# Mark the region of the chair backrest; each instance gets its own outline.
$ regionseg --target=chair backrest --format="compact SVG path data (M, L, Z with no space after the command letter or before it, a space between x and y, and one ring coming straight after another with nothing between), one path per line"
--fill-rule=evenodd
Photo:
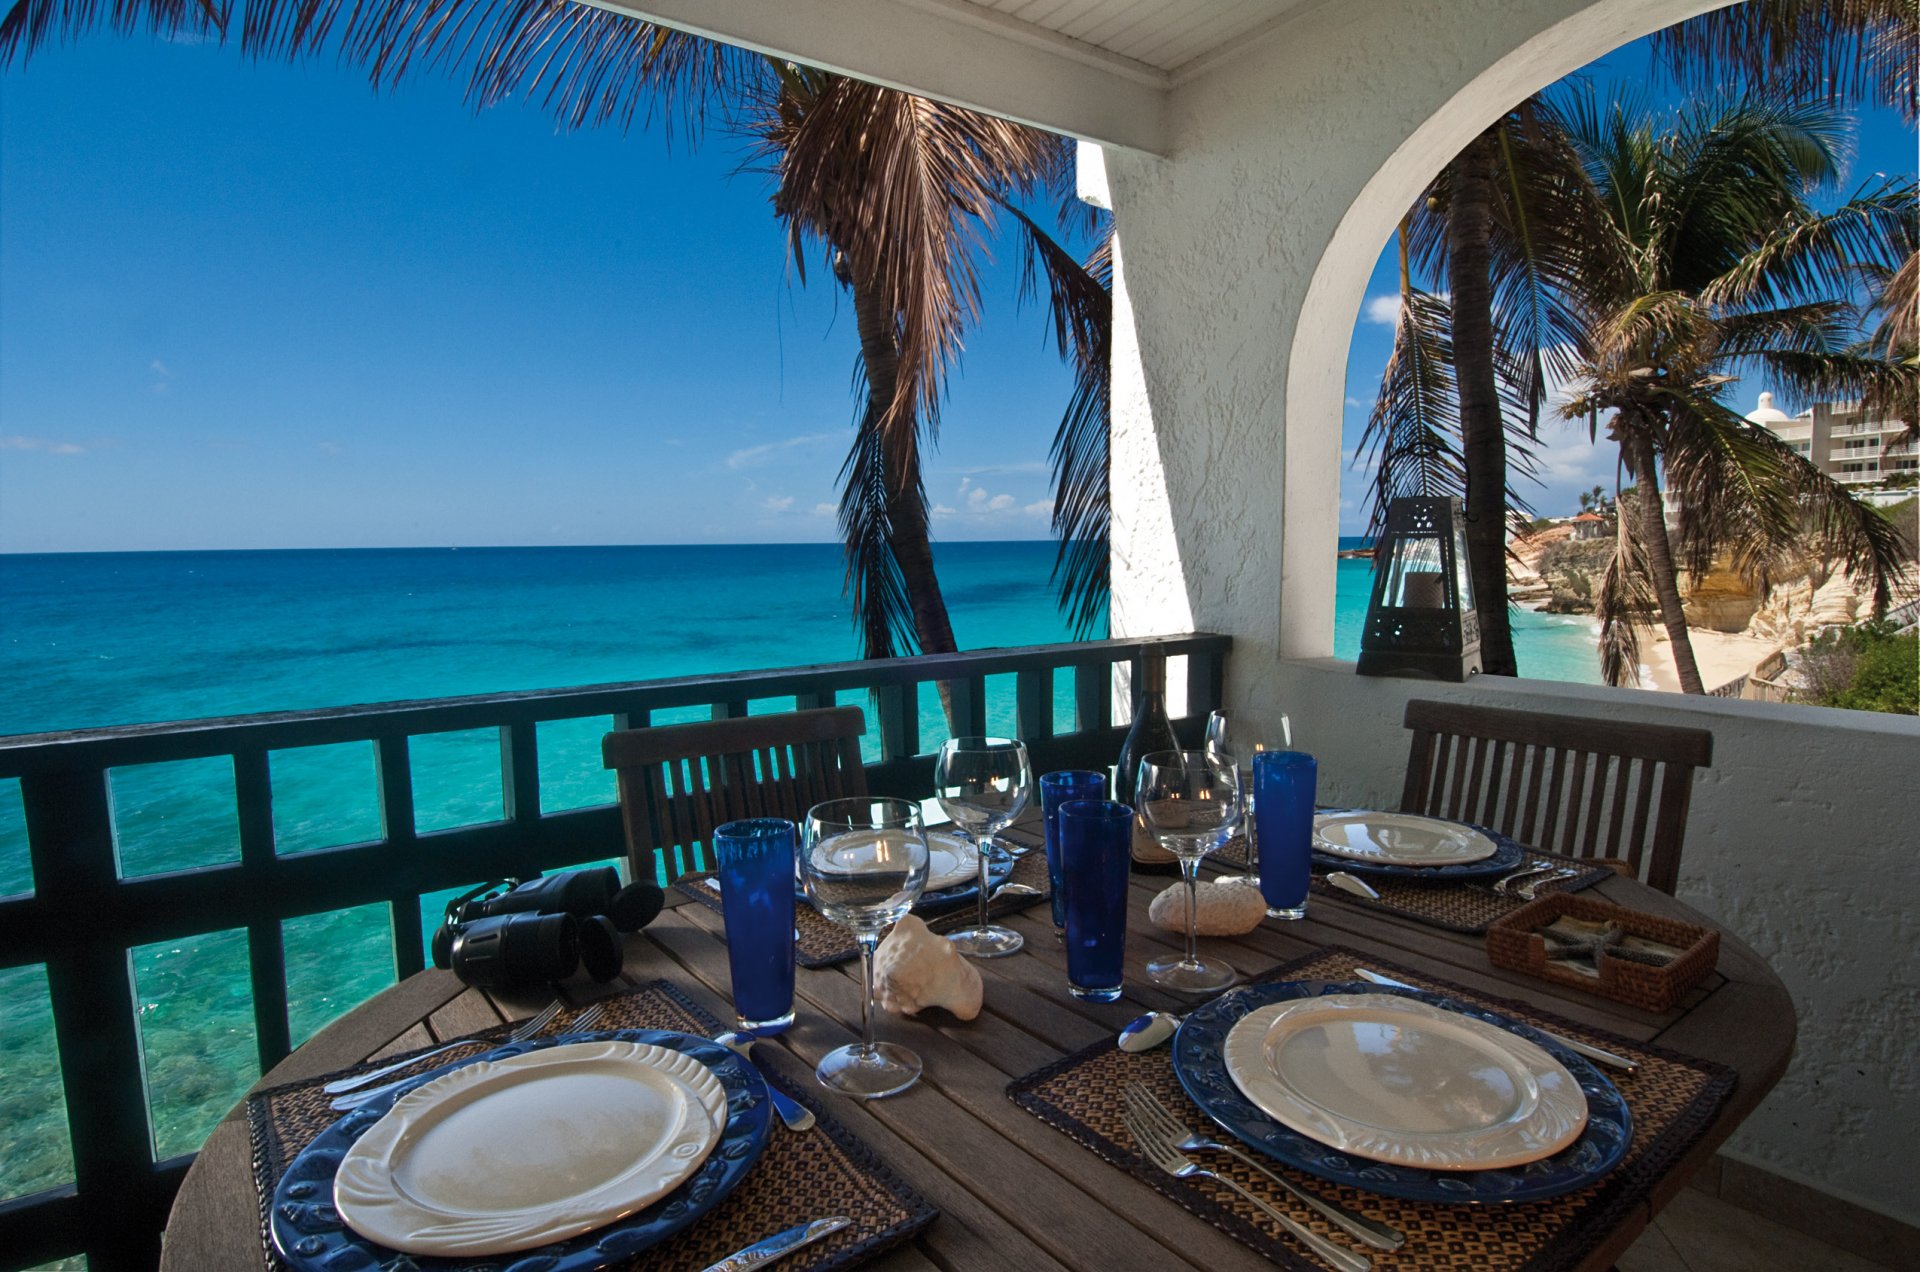
M1695 769L1711 766L1712 736L1707 730L1617 722L1426 700L1408 701L1404 721L1412 734L1401 810L1487 826L1531 846L1572 856L1620 859L1652 886L1671 894L1676 886Z
M603 739L603 765L617 771L622 816L634 877L669 882L688 871L711 868L710 838L714 827L745 817L782 817L798 821L812 805L830 798L866 795L866 775L857 741L866 730L862 711L854 707L839 707L610 732Z

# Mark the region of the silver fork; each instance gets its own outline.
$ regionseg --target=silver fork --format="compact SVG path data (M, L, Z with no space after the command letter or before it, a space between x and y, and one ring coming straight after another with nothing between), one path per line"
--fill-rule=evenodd
M351 1110L413 1080L414 1075L364 1090L356 1090L333 1100L330 1107L339 1111ZM557 1016L563 1005L557 999L541 1012L518 1025L510 1032L505 1041L512 1042L522 1041L535 1035ZM497 1046L501 1043L482 1043L487 1047Z
M1251 1203L1314 1253L1341 1272L1370 1272L1372 1261L1364 1256L1336 1245L1308 1229L1248 1191L1234 1180L1201 1167L1129 1112L1122 1118L1146 1159L1165 1173L1179 1178L1202 1177L1227 1187Z
M570 1033L585 1032L597 1025L605 1013L605 1002L595 1002L566 1024L565 1032Z
M1223 1151L1261 1174L1338 1227L1370 1246L1385 1251L1395 1251L1405 1244L1405 1234L1390 1225L1374 1220L1296 1186L1235 1147L1209 1138L1182 1124L1151 1090L1136 1082L1123 1092L1128 1107L1143 1125L1157 1133L1176 1149Z
M384 1077L415 1065L422 1061L461 1047L498 1045L470 1039L462 1039L369 1072L327 1083L321 1088L326 1094L335 1095L357 1090ZM516 1041L537 1031L551 1021L560 1010L561 1004L557 999L543 1011L516 1028L509 1040Z
M1537 862L1512 871L1498 879L1492 886L1494 891L1502 895L1508 895L1514 883L1524 878L1554 869L1551 863Z

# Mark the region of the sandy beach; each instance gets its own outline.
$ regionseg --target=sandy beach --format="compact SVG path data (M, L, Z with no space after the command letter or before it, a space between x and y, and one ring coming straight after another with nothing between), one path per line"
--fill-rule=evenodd
M1765 638L1700 629L1690 629L1690 640L1704 686L1709 691L1749 673L1755 665L1775 651L1777 644ZM1641 687L1673 692L1681 691L1670 644L1664 628L1657 626L1640 631L1640 661L1645 670Z

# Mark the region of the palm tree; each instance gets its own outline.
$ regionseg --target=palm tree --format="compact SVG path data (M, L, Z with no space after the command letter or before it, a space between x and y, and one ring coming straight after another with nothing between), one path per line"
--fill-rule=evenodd
M1378 534L1390 499L1402 495L1460 494L1463 500L1484 668L1490 674L1516 675L1506 587L1508 534L1526 532L1528 507L1510 479L1533 472L1530 449L1550 378L1570 374L1583 330L1567 303L1578 246L1568 229L1578 222L1562 204L1578 193L1578 172L1551 108L1532 98L1491 126L1437 176L1403 220L1399 236L1401 304L1394 346L1359 450L1379 460L1371 500L1372 531ZM1415 275L1435 281L1432 289L1416 288Z
M1721 557L1763 589L1788 555L1811 546L1872 582L1877 606L1885 607L1901 550L1894 528L1768 431L1746 421L1719 399L1739 369L1823 368L1829 383L1865 384L1844 351L1854 320L1852 307L1829 293L1850 262L1893 259L1912 235L1916 201L1911 181L1888 182L1822 217L1809 209L1811 191L1835 177L1843 127L1830 108L1759 98L1689 108L1667 132L1636 106L1602 108L1590 95L1575 99L1563 117L1592 187L1581 295L1590 329L1567 417L1607 421L1636 489L1619 520L1618 549L1597 597L1604 674L1612 685L1636 681L1637 621L1655 608L1669 636L1683 690L1705 692L1688 637L1677 578L1683 568L1697 577ZM1671 532L1659 485L1663 473L1679 505Z
M571 0L395 0L370 6L331 0L247 0L241 15L242 49L257 56L296 58L334 47L344 59L365 64L376 89L389 87L416 69L466 71L468 100L479 110L519 96L541 102L564 127L629 126L659 111L694 140L710 125L746 140L773 184L772 209L787 228L792 265L804 284L809 254L817 251L851 299L860 345L855 437L843 470L839 518L847 560L847 584L867 658L956 649L934 562L921 462L923 441L936 440L944 382L981 310L977 260L995 234L997 212L1014 211L1055 304L1076 303L1099 279L1019 210L1020 202L1071 188L1071 151L1065 139L1024 125L743 50ZM95 27L226 35L232 16L224 0L155 0L103 8L87 0L18 0L0 21L0 65ZM1084 316L1056 315L1063 350L1082 372L1090 337ZM1068 424L1095 410L1105 431L1105 397L1069 404Z

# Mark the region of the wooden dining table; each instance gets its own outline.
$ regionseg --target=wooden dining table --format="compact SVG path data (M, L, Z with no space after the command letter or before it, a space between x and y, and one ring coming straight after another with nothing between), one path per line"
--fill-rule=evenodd
M1184 940L1149 924L1148 904L1170 879L1135 875L1130 903L1125 998L1113 1004L1082 1003L1067 992L1064 955L1044 902L1006 921L1026 938L1019 954L976 964L985 980L984 1010L970 1022L933 1010L922 1019L880 1015L879 1035L912 1047L925 1061L924 1079L906 1093L865 1103L827 1095L825 1107L942 1212L936 1223L870 1265L879 1269L1082 1269L1112 1272L1270 1267L1260 1254L1074 1142L1008 1099L1008 1082L1105 1038L1146 1008L1181 1011L1186 1004L1146 983L1143 965ZM1268 920L1243 937L1203 938L1203 950L1252 976L1330 945L1344 946L1406 971L1535 1006L1564 1020L1727 1066L1738 1075L1733 1092L1706 1131L1638 1204L1582 1253L1581 1269L1608 1268L1775 1085L1788 1064L1795 1032L1794 1009L1777 976L1745 943L1723 930L1717 969L1672 1011L1656 1014L1490 965L1482 937L1443 931L1316 891L1301 921ZM481 992L431 968L381 993L320 1031L262 1079L256 1090L302 1080L531 1016L549 997ZM171 1272L261 1268L259 1219L243 1100L212 1134L184 1181L165 1232L161 1267ZM609 985L576 979L559 988L576 1005L664 977L717 1019L732 1019L721 915L670 890L668 906L650 926L628 938L624 973ZM787 1033L755 1047L756 1062L803 1083L822 1054L857 1038L861 1022L861 971L857 961L797 972L797 1021ZM1632 879L1614 877L1586 894L1692 922L1709 922L1687 906Z

